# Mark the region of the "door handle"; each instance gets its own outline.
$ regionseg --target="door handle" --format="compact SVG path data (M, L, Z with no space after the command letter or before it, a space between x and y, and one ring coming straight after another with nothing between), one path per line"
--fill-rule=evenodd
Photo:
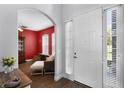
M76 56L76 52L74 52L74 54L73 58L79 58Z
M79 58L77 56L73 56L73 58Z

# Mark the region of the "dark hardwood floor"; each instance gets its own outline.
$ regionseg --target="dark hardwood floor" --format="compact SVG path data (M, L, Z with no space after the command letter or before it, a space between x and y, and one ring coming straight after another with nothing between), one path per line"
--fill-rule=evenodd
M54 75L50 74L48 76L48 74L44 76L40 75L36 75L34 76L30 75L30 68L31 62L29 62L25 63L19 64L19 68L29 77L32 81L31 87L34 88L90 88L88 86L75 82L69 80L65 78L63 78L58 81L54 81Z

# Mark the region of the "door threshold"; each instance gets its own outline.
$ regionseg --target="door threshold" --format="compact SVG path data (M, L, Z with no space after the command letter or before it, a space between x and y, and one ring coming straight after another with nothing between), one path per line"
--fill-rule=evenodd
M79 82L75 80L73 82L76 84L83 86L86 88L93 88L89 86Z

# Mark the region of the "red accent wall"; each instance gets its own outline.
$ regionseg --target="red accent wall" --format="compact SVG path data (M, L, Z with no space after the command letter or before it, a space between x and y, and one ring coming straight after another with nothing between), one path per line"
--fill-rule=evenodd
M23 32L19 32L20 35L18 36L24 36L25 38L25 55L26 59L30 59L34 57L33 56L37 54L37 33L33 31L25 29Z
M38 54L41 53L42 53L42 37L44 34L48 34L49 38L49 55L53 54L52 53L52 34L54 31L54 27L52 27L42 30L38 31L34 31L26 29L25 28L23 32L19 32L19 36L21 36L25 37L25 53L26 59L30 59L34 57L33 56Z

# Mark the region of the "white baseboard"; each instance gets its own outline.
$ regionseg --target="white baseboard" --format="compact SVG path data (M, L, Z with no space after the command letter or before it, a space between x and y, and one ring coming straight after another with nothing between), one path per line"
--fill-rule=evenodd
M72 81L74 80L73 75L69 75L65 73L62 73L57 75L54 77L55 82L56 81L57 81L64 77L65 78L66 78Z
M68 79L72 81L74 81L73 75L69 75L65 73L64 72L63 77Z
M61 73L62 74L55 75L54 80L57 81L61 79L62 77L63 79L63 74Z

